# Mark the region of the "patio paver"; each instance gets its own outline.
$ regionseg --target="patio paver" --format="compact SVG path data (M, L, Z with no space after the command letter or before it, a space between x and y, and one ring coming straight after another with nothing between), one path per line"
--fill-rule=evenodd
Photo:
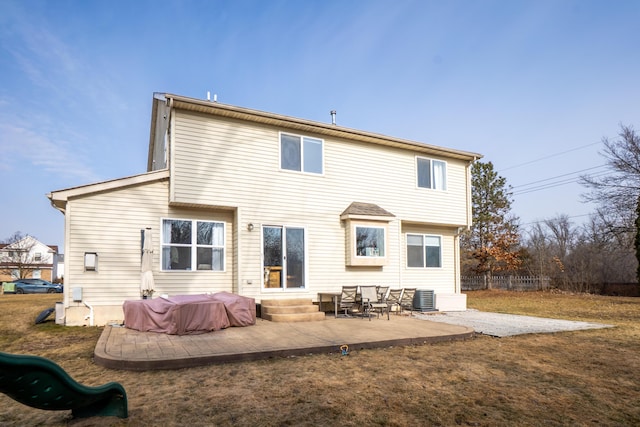
M115 325L106 326L96 346L94 356L97 364L114 369L136 370L177 369L212 364L319 353L340 352L340 345L347 344L350 351L371 348L406 345L452 340L462 340L470 337L475 333L470 327L422 320L405 316L392 315L390 320L383 319L339 318L327 317L324 321L291 323L281 323L257 319L256 325L247 327L233 327L204 334L180 336L149 332L142 332Z

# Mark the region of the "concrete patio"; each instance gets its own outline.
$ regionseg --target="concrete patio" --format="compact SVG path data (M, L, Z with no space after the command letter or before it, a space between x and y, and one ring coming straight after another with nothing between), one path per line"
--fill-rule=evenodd
M320 353L339 353L342 345L347 345L350 351L371 348L429 343L442 341L463 340L472 337L475 330L466 326L434 322L401 315L391 315L391 321L383 317L368 320L360 318L341 318L327 317L324 321L289 323L270 322L259 318L254 326L244 327L233 327L218 331L203 334L182 336L132 330L114 324L106 326L95 348L95 360L98 365L113 369L136 370L178 369L213 364Z

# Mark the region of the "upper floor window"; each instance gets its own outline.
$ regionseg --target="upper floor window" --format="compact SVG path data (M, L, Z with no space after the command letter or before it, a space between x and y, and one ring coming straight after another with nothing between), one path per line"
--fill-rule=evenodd
M446 191L446 162L442 161L419 157L417 157L417 181L418 187Z
M440 236L429 235L407 234L407 267L424 268L435 268L442 267L442 244Z
M34 261L38 262L42 261L42 253L38 252L36 252L34 256Z
M280 159L281 169L305 172L319 174L323 174L323 140L309 137L280 133Z
M203 270L224 271L225 231L225 225L221 222L216 222L193 220L186 220L164 219L162 230L162 270Z

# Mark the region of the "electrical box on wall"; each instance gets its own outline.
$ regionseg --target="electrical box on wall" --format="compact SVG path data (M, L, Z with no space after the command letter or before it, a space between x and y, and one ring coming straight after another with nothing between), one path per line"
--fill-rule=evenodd
M76 287L72 288L72 297L74 302L81 302L82 300L82 288L80 287Z

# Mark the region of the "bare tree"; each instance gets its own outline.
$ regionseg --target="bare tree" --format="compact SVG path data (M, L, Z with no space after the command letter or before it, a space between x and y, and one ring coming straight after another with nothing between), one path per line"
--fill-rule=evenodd
M28 235L25 235L18 231L3 241L6 245L0 257L0 274L10 276L16 279L31 277L33 271L39 268L43 261L43 254L37 254L32 251L38 240Z
M529 275L538 276L548 276L550 268L550 244L546 232L541 222L536 222L527 233L526 243L527 257L524 266L525 269Z
M586 200L597 202L601 207L599 213L606 231L614 236L621 244L631 248L635 237L640 231L639 211L640 195L640 137L632 127L622 125L617 139L612 140L603 138L604 149L602 153L605 158L610 169L610 173L604 176L581 176L581 183L592 190L584 196ZM636 274L636 280L640 281L640 239L636 239L637 263L633 268Z

